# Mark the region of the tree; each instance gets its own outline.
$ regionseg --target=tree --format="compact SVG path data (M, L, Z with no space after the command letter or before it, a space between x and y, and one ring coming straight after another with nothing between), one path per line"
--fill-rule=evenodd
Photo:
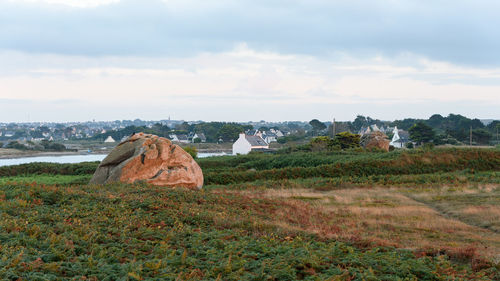
M12 141L8 143L6 147L7 148L22 150L27 150L28 148L24 145L20 143L17 141Z
M185 131L189 132L191 128L191 124L190 126L189 123L185 122L181 123L183 124L179 124L175 125L175 129L178 131Z
M326 125L318 120L316 119L314 119L309 122L309 123L312 127L314 133L315 132L317 134L319 132L325 129L326 129Z
M345 149L352 148L360 147L360 140L361 136L357 134L353 134L349 132L341 132L343 133L338 133L335 138L333 144L336 145L340 146L341 149Z
M366 117L365 117L361 115L357 115L357 116L352 125L355 131L359 131L362 127L369 125L368 124Z
M218 133L218 134L222 139L225 142L231 142L237 139L239 134L243 132L244 132L244 127L240 125L235 123L227 123L222 126Z
M427 124L434 128L436 128L440 127L444 119L444 117L439 114L435 114L431 116L427 122Z
M490 141L492 137L492 134L485 129L474 129L472 132L472 134L473 140L479 144L489 144Z
M410 138L414 141L421 144L433 141L435 137L435 133L433 129L429 126L422 122L416 122L409 130Z

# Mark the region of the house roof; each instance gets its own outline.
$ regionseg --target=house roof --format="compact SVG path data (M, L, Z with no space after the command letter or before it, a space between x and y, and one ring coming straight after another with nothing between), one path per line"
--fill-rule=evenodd
M199 133L195 134L198 135L196 136L202 140L206 140L206 138L204 134L205 133Z
M266 146L268 145L261 137L257 136L253 136L245 135L246 140L252 145L250 146Z
M253 130L249 130L247 131L247 135L255 135L257 132L257 130L251 129Z
M410 140L409 139L409 134L408 132L403 130L399 130L398 132L398 136L399 135L401 140L406 141Z

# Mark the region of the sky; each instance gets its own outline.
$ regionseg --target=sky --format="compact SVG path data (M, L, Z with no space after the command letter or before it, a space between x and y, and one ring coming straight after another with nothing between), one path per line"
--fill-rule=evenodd
M139 118L145 120L175 119L217 121L239 121L332 120L352 120L359 114L379 119L427 118L436 113L446 115L453 113L482 119L500 119L500 1L424 0L198 0L0 0L0 122L117 120Z

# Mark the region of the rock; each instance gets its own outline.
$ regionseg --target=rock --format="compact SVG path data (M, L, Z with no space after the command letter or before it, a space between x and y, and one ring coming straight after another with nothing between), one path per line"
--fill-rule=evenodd
M203 184L203 177L202 170L190 155L177 145L173 144L168 139L149 134L137 133L122 142L110 152L108 156L100 163L89 184L105 184L115 182L133 183L140 181L144 181L153 185L175 187L185 187L193 189L201 189Z
M371 149L375 148L380 149L385 151L389 151L389 145L390 141L387 139L387 135L379 131L376 131L363 135L361 139L361 145L366 149Z

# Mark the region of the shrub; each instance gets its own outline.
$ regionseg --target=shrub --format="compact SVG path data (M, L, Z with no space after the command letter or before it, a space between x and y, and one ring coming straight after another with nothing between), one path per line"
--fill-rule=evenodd
M193 159L196 159L197 157L197 151L196 147L192 146L187 146L183 148L185 151L191 155Z
M100 162L85 162L74 164L45 163L38 163L31 163L18 165L6 166L0 167L0 177L8 176L31 175L49 174L54 175L56 174L61 175L89 175L93 174Z
M325 178L344 176L393 175L403 175L458 171L466 169L472 169L479 171L496 170L500 165L500 153L494 150L476 149L436 149L432 151L417 150L411 153L400 153L396 151L391 153L361 153L351 159L347 158L342 161L338 161L339 154L333 154L331 158L326 153L319 153L283 155L264 157L258 160L250 161L246 158L242 163L228 162L226 167L214 170L206 169L202 162L206 184L228 184L259 180L273 180L307 178L312 178L316 177Z
M313 151L323 151L327 150L333 145L333 141L330 137L324 136L321 136L311 139L310 144L312 152Z
M346 149L360 147L360 140L361 136L357 134L353 134L349 132L342 132L338 134L336 134L334 141L334 145L338 145L341 149Z
M426 143L423 145L423 149L426 150L430 150L434 149L435 146L434 143Z
M26 146L22 144L17 141L12 141L8 143L6 147L8 148L22 150L26 150L29 148L27 147Z

